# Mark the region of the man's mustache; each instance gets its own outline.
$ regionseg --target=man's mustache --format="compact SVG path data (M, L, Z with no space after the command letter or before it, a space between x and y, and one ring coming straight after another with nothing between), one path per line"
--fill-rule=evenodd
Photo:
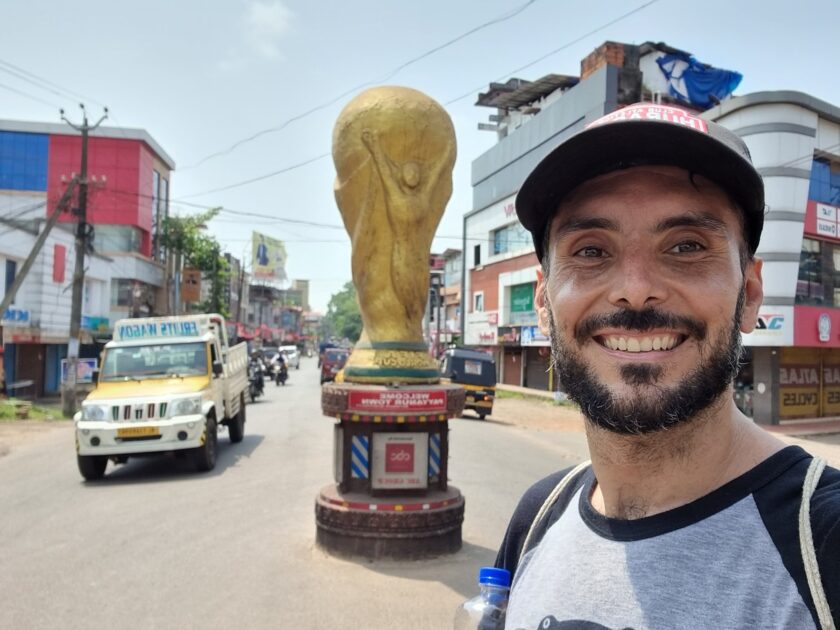
M707 334L707 326L702 322L690 317L672 314L653 308L647 308L642 310L622 309L609 314L593 315L582 320L575 328L575 340L580 344L584 343L598 330L606 328L618 328L643 333L658 328L663 328L684 331L690 336L698 340L704 340Z

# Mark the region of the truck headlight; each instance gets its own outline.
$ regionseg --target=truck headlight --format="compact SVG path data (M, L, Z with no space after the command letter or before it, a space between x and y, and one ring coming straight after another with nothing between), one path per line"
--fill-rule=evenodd
M201 412L202 401L201 397L191 397L173 401L170 407L171 411L169 416L173 417L178 416L200 414Z
M82 409L82 417L84 420L95 421L104 421L107 417L106 409L102 406L98 405L84 405Z

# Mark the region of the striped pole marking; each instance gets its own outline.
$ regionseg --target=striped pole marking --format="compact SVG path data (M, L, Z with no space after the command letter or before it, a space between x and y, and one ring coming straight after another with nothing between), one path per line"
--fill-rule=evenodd
M351 477L365 479L369 477L369 441L367 436L353 436L351 442Z
M440 474L441 455L440 448L440 434L436 433L429 434L429 459L428 474L430 478Z

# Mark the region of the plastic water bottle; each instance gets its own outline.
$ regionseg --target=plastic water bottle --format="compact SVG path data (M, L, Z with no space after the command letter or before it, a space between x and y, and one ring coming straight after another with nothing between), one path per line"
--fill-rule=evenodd
M509 570L490 567L484 567L479 570L478 579L480 594L462 604L456 612L454 630L504 630L506 609L508 601L510 582L510 574Z

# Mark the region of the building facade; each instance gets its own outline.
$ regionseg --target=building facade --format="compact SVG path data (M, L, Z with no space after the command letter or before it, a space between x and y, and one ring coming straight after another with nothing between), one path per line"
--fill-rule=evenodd
M87 257L83 311L81 356L97 354L95 339L107 337L116 318L166 313L167 305L164 265L165 253L160 243L160 229L168 213L169 189L174 162L146 131L135 129L101 127L91 132L88 144L88 174L89 188L87 212L92 250ZM0 235L0 257L5 265L6 287L10 285L71 179L81 171L81 136L68 125L0 120L0 219L5 227ZM14 311L4 326L4 364L7 382L33 380L35 396L57 392L57 364L67 350L72 276L75 258L73 232L75 228L77 199L72 199L69 211L62 212L17 298L15 304L28 313L28 326L21 326L24 314ZM34 356L39 357L40 368L27 363ZM45 346L33 354L26 345Z
M490 117L491 124L481 124L479 128L496 132L498 142L472 162L473 209L465 215L463 232L462 327L465 345L495 354L499 382L549 390L558 388L550 368L550 342L540 331L534 306L534 293L539 265L530 235L516 219L515 196L527 176L542 159L561 143L584 128L587 124L627 104L645 100L674 104L698 113L709 107L691 100L725 100L741 77L736 73L699 64L687 53L662 44L631 45L607 41L580 62L580 76L549 74L533 82L514 78L503 84L491 84L487 92L479 95L478 105L496 110ZM697 73L715 78L713 96L696 87L710 82L693 80Z
M733 98L705 112L704 116L729 128L743 138L764 181L766 200L765 226L756 255L763 260L764 298L755 332L744 336L744 344L749 348L748 359L737 384L741 404L758 422L775 424L796 419L840 416L840 221L840 111L838 107L799 92L779 91L755 93Z

